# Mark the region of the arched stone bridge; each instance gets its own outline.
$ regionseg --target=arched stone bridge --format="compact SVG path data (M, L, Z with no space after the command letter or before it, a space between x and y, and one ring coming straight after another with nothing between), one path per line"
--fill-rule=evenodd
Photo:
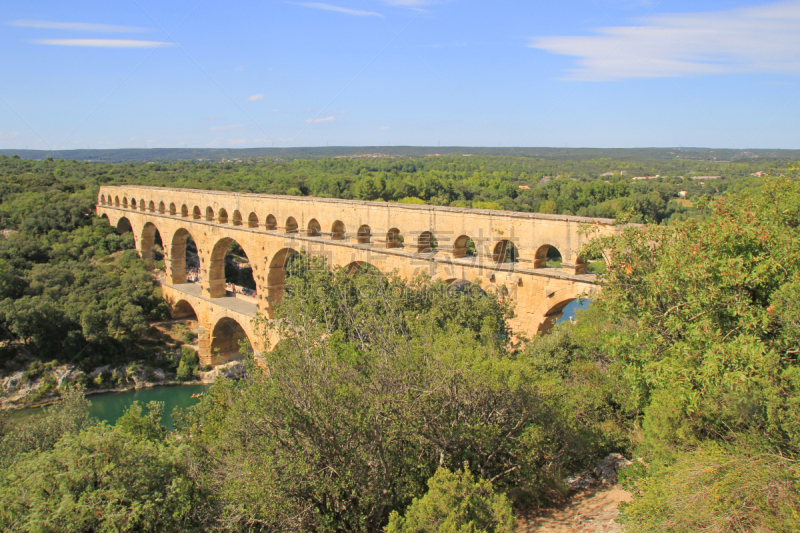
M503 289L516 301L515 318L509 322L513 330L532 336L551 327L569 301L596 290L595 275L586 273L587 264L578 254L588 237L579 230L590 223L597 234L617 234L621 229L608 219L391 203L134 186L102 186L98 196L97 213L120 231L132 230L140 257L152 265L157 232L163 243L166 279L162 284L164 297L171 304L174 317L196 314L200 327L200 358L203 363L217 364L238 355L237 341L246 335L257 352L265 348L250 321L259 312L269 317L282 296L287 262L296 250L325 256L329 264L354 268L367 262L384 272L396 271L405 278L424 272L450 282L461 279L479 283L487 291ZM232 240L240 245L250 261L257 288L254 298L225 291L225 254ZM187 282L186 246L189 236L196 243L201 282ZM555 247L562 255L562 268L546 268L549 247Z

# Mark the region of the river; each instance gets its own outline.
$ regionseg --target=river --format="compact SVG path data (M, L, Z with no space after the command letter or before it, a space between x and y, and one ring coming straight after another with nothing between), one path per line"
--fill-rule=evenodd
M90 415L100 420L113 424L135 400L144 406L151 401L164 402L164 416L161 422L172 430L173 426L171 416L172 410L176 407L188 407L198 402L199 398L192 398L193 394L205 392L211 385L177 385L173 386L160 386L120 392L105 393L86 396L91 403ZM30 408L10 412L9 421L13 424L41 415L43 408Z

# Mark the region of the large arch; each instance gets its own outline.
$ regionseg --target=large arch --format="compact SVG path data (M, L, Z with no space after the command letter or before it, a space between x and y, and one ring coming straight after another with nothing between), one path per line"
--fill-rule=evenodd
M193 281L195 278L199 279L199 256L196 265L192 261L187 259L187 254L192 243L196 242L187 229L183 228L179 228L172 236L169 257L169 279L171 284L187 283L187 272L191 272ZM194 252L197 252L195 244Z
M381 271L376 267L369 262L361 261L353 261L345 267L348 275L362 274L375 275L383 275Z
M275 254L270 262L267 280L269 312L270 318L274 318L274 307L281 302L285 287L287 267L292 257L298 255L294 249L290 248L283 248Z
M212 298L217 298L227 296L227 291L226 286L228 282L229 272L230 268L227 269L226 257L232 244L235 243L239 246L249 262L251 258L255 258L255 255L248 254L238 241L229 237L225 237L218 240L213 247L210 258L208 268L208 296ZM249 274L247 281L240 284L258 293L257 286L252 274L252 269L250 266ZM235 280L230 282L237 283ZM240 268L233 266L236 269Z
M139 247L140 255L149 270L155 267L155 261L160 260L164 256L160 251L163 246L162 238L158 229L155 224L151 222L147 222L143 228Z
M173 319L183 319L198 320L198 316L193 306L186 300L180 300L171 306L170 312Z
M116 228L116 234L123 234L127 232L133 232L132 225L127 217L122 217L117 221Z
M568 298L562 299L556 303L551 305L544 315L544 319L538 327L537 334L545 334L549 333L561 317L565 308L571 303L576 300L577 297Z
M235 320L229 317L222 317L214 326L212 331L210 347L212 364L217 365L234 360L240 360L244 358L245 354L241 352L239 341L245 341L252 351L252 344L243 327Z

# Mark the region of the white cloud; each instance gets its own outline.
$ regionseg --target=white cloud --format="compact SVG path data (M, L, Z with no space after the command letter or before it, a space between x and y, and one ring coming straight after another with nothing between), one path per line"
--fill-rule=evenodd
M606 27L597 29L598 35L533 37L529 46L562 55L573 56L578 67L569 71L569 79L608 80L738 73L781 73L800 74L800 0L794 0L751 7L712 12L666 14L651 17L638 26Z
M278 109L274 109L270 110L270 113L274 115L274 114L281 113L282 111Z
M154 48L162 46L172 46L172 43L157 41L134 40L118 39L40 39L31 41L37 44L61 46L84 47L119 48Z
M228 144L232 145L236 145L243 144L247 142L247 140L246 138L243 138L239 139L230 139L228 140Z
M390 128L390 126L383 126L379 129L384 130L389 130Z
M19 132L14 131L4 132L0 131L0 140L9 140L19 136Z
M255 95L251 95L248 99L250 101L255 101L263 99L265 95L263 94L253 94Z
M128 141L132 141L136 140L136 137L132 137L128 139Z
M309 119L304 122L308 123L331 123L335 121L337 117L333 116L328 116L330 117L321 118Z
M241 72L245 70L247 68L244 66L239 66L241 67L236 67L234 70L238 72Z
M370 16L383 17L382 14L375 12L352 9L319 2L298 2L297 5L316 9L332 11L343 13L356 16Z
M147 28L106 24L67 22L48 21L38 20L17 20L8 24L12 26L45 29L68 30L109 33L131 33L147 31L152 31Z
M231 125L226 125L210 127L208 131L222 131L235 129L239 128L244 127L244 124L233 124Z

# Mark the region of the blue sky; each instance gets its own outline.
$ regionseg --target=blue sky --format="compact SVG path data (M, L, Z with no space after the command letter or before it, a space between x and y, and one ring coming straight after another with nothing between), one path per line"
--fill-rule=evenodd
M146 147L221 147L371 145L617 147L692 146L739 148L800 148L800 0L782 2L633 0L494 1L444 0L216 1L32 1L5 0L0 25L0 148L52 149Z

